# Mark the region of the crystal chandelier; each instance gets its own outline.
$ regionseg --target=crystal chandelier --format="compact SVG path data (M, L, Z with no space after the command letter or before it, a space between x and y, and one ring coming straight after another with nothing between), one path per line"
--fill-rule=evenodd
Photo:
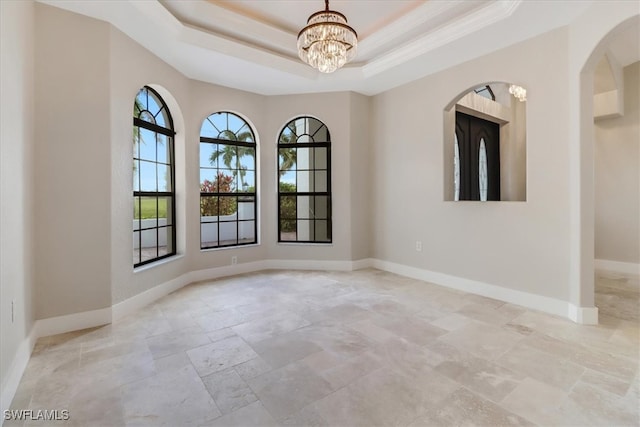
M329 0L325 0L325 10L314 13L308 18L307 25L298 33L297 45L299 57L306 63L324 73L331 73L343 66L355 56L357 45L357 34L347 23L346 17L340 13L329 9Z

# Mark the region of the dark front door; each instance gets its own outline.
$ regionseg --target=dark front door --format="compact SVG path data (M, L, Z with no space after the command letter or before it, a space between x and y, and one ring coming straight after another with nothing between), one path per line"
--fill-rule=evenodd
M465 114L460 112L456 112L456 133L458 144L460 168L460 185L459 200L481 200L486 193L486 200L500 200L500 157L499 124Z

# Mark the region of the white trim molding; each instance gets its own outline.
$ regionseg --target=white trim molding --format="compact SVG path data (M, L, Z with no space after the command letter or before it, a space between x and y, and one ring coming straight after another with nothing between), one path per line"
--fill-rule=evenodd
M36 329L34 324L29 334L20 344L12 362L9 368L7 377L2 379L0 395L0 407L3 411L9 409L17 391L20 381L30 359L32 351L37 340ZM0 420L0 426L4 423L4 415Z
M610 271L618 273L636 275L640 275L640 264L624 262L608 260L600 259L596 259L594 262L595 270L601 270Z
M569 319L579 324L592 325L598 325L598 307L579 307L569 303L568 311L568 315Z
M105 308L66 315L37 320L34 326L36 339L42 337L83 329L104 325L112 322L112 307Z
M500 300L555 315L567 318L577 323L588 324L598 324L598 312L596 307L578 307L566 301L498 286L474 280L390 262L375 259L372 264L373 267L386 271L458 290Z

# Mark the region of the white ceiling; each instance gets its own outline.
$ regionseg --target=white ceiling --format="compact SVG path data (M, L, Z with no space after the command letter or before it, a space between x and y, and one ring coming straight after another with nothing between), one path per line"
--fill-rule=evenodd
M267 95L350 90L372 95L570 23L589 6L590 1L478 0L333 0L329 7L344 14L359 36L358 53L354 61L342 69L328 75L320 73L299 60L296 51L297 32L304 26L309 15L324 8L324 0L164 0L156 1L122 0L113 2L78 0L39 0L44 3L109 22L188 77L195 79Z

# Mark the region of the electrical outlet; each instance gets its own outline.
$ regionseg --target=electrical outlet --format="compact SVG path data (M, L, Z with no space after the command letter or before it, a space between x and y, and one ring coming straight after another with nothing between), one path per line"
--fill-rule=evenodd
M420 241L416 241L415 245L415 249L417 252L421 252L422 250L422 242Z
M236 265L238 261L238 260L237 256L232 256L231 259L231 263L232 265Z

